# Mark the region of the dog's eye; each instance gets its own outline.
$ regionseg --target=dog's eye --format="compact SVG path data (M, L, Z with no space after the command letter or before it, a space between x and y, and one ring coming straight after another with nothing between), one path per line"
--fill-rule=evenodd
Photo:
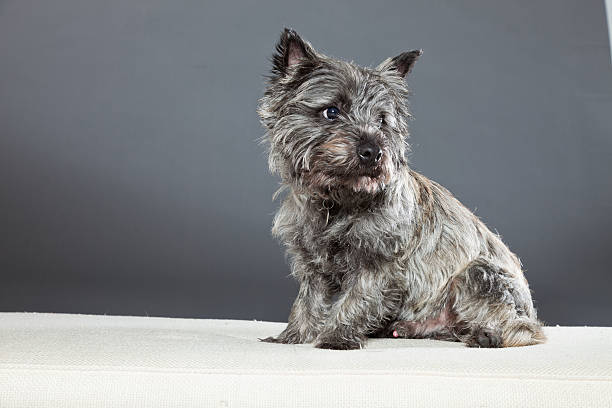
M322 113L324 117L325 118L329 120L333 120L337 118L340 114L340 110L336 107L329 107L325 109L324 109Z
M378 118L378 122L379 126L381 126L385 124L385 115L382 113L381 113Z

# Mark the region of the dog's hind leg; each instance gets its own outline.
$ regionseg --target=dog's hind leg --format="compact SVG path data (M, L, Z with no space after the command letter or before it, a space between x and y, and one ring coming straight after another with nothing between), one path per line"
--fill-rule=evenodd
M513 274L489 260L481 258L471 262L451 278L449 286L449 297L452 301L451 307L456 319L453 332L456 337L471 347L507 347L531 345L544 342L546 338L541 329L541 324L537 319L535 311L532 306L531 296L526 281L520 272Z

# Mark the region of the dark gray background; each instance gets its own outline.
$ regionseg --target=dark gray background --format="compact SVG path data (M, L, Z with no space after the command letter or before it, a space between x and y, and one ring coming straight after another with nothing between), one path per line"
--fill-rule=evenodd
M610 261L612 238L612 75L603 2L591 0L503 1L376 1L228 2L140 0L0 0L0 311L34 311L285 320L297 288L289 276L282 250L269 234L272 215L279 203L271 200L279 181L268 174L264 149L256 140L263 134L255 112L274 45L283 26L292 26L323 52L371 66L406 49L423 48L425 52L408 81L413 90L412 166L451 190L507 242L523 261L542 318L549 324L612 325Z

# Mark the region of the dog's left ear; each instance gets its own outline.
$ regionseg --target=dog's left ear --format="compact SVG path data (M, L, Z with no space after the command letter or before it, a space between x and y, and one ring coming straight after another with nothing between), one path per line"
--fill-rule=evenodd
M273 72L280 77L284 76L288 73L288 68L297 64L316 60L317 54L310 44L299 36L297 32L292 29L285 28L276 46L275 53L272 58L273 68Z
M417 60L423 53L423 51L419 49L420 50L414 50L407 52L402 53L397 56L393 58L389 58L382 62L377 68L378 70L383 71L390 71L394 70L403 78L410 72L411 72L414 65Z

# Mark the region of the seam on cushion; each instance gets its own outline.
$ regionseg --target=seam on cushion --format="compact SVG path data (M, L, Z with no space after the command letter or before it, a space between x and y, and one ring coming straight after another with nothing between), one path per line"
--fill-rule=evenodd
M269 375L284 376L288 375L299 376L316 376L320 375L339 376L398 376L417 377L421 376L428 377L498 379L525 380L547 380L577 382L591 381L600 382L612 382L612 377L597 377L581 376L573 377L549 375L520 375L522 376L491 374L449 374L445 373L420 371L416 372L404 372L380 370L359 372L336 370L302 371L280 370L266 370L248 369L243 371L233 370L190 369L170 368L159 369L147 367L119 367L97 366L88 367L78 366L59 366L17 365L0 365L0 372L15 370L26 371L30 370L45 371L65 371L143 373L191 374L218 375Z

